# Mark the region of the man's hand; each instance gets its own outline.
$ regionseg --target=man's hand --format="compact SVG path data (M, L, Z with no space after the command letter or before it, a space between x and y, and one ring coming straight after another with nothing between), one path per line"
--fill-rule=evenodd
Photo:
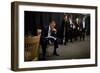
M37 29L37 34L40 35L41 35L42 30L41 29Z
M54 28L53 27L52 31L56 32L58 31Z

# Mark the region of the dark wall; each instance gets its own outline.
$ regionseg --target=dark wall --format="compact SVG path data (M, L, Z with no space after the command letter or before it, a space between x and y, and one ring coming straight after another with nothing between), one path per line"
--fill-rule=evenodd
M29 12L25 11L24 15L25 14L24 18L25 17L24 21L25 19L24 24L25 22L25 28L24 26L25 30L25 34L37 35L36 34L37 26L37 22L36 24L37 20L36 18L37 14L33 14L33 12Z
M63 13L57 13L43 12L35 12L29 11L25 11L24 14L25 20L24 18L25 22L25 35L29 34L30 33L32 35L36 35L36 29L38 28L42 28L42 26L46 26L50 24L48 23L52 20L56 20L55 21L57 25L57 28L60 32L59 28L61 24L63 17Z
M90 20L90 15L88 16L87 17L85 21L87 22L85 22L87 31L86 34L89 35L90 35L90 26L91 28L90 23L91 25Z
M60 33L60 26L61 26L64 15L64 13L60 13L48 12L41 12L29 11L25 11L24 14L24 18L25 28L24 26L25 30L25 35L31 34L32 35L38 35L36 34L37 32L37 28L42 28L42 26L46 26L50 24L48 23L52 20L56 20L55 21L57 25L58 34L58 38L61 32L62 33L61 31ZM86 23L87 25L88 33L89 35L90 29L90 16L85 20L87 21ZM77 14L67 13L68 16L73 15L74 20L73 18L74 21L75 19L75 18L84 16L81 14Z

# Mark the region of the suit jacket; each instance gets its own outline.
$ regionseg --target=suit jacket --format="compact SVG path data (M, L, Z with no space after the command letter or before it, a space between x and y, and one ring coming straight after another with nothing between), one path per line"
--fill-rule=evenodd
M79 23L78 25L75 21L74 25L75 23L75 30L78 30L79 26L80 28Z
M85 23L85 28L83 28L83 23L81 21L79 28L81 30L82 30L86 29L86 25Z
M44 38L48 36L49 26L43 26L42 31L41 37ZM50 35L54 37L56 37L58 35L53 31L52 30Z
M70 22L65 22L63 19L60 29L60 35L61 33L60 37L63 38L64 36L64 32L66 36L67 34L70 29Z

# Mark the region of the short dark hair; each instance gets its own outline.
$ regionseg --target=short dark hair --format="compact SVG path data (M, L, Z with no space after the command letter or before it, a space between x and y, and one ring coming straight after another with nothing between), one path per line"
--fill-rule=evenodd
M50 20L49 24L53 22L55 22L56 23L54 19L53 19L51 20Z

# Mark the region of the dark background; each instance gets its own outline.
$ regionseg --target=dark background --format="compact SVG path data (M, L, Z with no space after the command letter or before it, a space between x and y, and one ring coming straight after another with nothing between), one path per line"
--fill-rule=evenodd
M24 31L25 35L34 35L32 36L37 35L37 28L40 28L41 30L42 26L47 26L51 20L55 20L56 21L58 33L57 34L59 39L60 33L63 33L61 32L60 31L60 27L62 23L62 21L64 17L64 15L65 13L60 13L48 12L42 12L28 11L24 11L24 18L25 28L24 26L25 30L25 33ZM86 19L86 23L87 35L91 34L90 33L90 14L87 14L88 16ZM87 15L85 14L81 14L77 13L79 14L73 13L66 13L68 15L68 16L73 15L73 22L75 22L75 20L78 16L80 18L84 16L85 15Z

